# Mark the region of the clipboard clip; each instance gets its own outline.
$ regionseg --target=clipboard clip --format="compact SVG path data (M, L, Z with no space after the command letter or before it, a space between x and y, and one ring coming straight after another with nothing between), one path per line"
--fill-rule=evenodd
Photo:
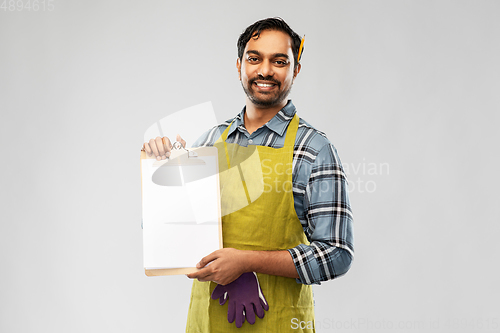
M175 166L198 165L206 165L203 159L199 158L197 153L193 150L184 148L181 143L177 141L173 143L169 158L160 161L156 161L153 163L153 167L170 166Z
M181 144L173 143L170 153L170 157L164 160L159 161L155 160L152 164L152 180L156 185L165 186L182 186L186 183L212 176L210 173L211 168L198 168L198 167L207 165L202 157L198 157L198 153L194 150L203 148L186 149ZM189 168L183 169L186 167L197 166L197 167L193 169ZM200 156L207 156L202 151Z
M182 146L183 145L179 142L177 141L173 143L172 148L172 149L179 150L185 150L188 154L187 158L198 157L198 154L195 152L191 150L189 150Z

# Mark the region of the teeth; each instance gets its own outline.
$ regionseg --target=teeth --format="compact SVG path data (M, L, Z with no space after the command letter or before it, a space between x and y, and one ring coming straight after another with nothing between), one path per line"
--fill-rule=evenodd
M258 83L257 84L256 82L257 86L262 87L270 87L274 85L272 84Z

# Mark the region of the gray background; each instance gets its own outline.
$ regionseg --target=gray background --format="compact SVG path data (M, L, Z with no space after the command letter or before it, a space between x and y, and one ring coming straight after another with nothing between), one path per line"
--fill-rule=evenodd
M244 104L244 96L236 74L236 40L244 28L262 17L281 16L300 34L306 34L303 66L291 95L300 115L327 135L337 148L349 175L355 220L356 259L348 275L314 288L318 332L493 332L500 328L498 297L500 274L493 258L498 254L498 179L496 171L500 97L500 1L183 1L53 1L54 10L0 10L0 94L2 158L1 172L0 293L0 332L128 332L149 331L180 332L184 331L191 281L184 276L147 278L143 273L139 155L144 131L156 121L176 111L203 102L212 101L219 122L234 116Z

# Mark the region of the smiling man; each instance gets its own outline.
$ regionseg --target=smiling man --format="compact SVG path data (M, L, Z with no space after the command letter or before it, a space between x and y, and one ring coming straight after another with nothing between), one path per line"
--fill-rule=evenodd
M243 52L243 55L238 58L237 63L238 71L243 88L251 104L258 108L267 110L271 107L284 107L286 104L286 99L291 89L293 81L300 70L300 65L294 59L292 48L292 39L285 33L280 31L264 30L252 37L247 43Z
M236 117L208 130L192 146L217 146L219 150L219 165L228 169L235 166L235 161L256 151L260 159L260 170L239 167L236 178L221 174L222 225L224 248L201 258L197 272L187 275L194 278L186 332L314 332L314 307L311 285L336 278L346 273L350 267L353 253L352 215L347 190L347 182L336 150L323 133L317 130L297 115L295 106L287 98L294 82L301 69L299 54L301 39L281 18L272 18L259 21L248 27L238 39L238 58L236 64L242 86L246 94L246 105ZM144 144L147 153L156 155L158 159L167 157L171 148L169 138L155 138ZM238 195L236 188L244 188L248 205L230 210ZM261 183L265 190L256 198L250 199L251 187Z

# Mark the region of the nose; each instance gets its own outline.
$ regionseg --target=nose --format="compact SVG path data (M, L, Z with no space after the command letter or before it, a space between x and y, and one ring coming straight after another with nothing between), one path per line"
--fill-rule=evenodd
M272 63L268 60L266 59L260 63L260 65L257 69L257 73L265 78L269 76L271 76L271 78L274 74Z

